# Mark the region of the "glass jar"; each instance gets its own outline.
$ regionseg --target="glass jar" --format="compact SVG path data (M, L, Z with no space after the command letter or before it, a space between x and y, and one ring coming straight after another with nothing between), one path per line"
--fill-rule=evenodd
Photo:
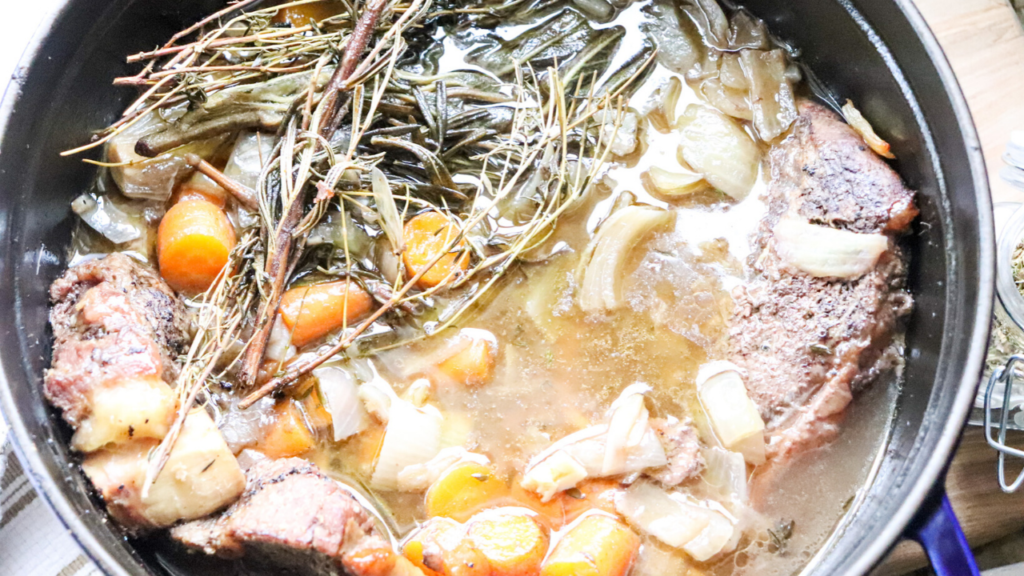
M989 379L993 371L1002 368L1010 357L1016 354L1024 355L1024 297L1018 288L1015 276L1019 276L1024 284L1024 256L1021 257L1021 269L1015 271L1013 263L1014 252L1024 241L1024 204L1012 203L999 203L994 206L995 223L997 238L996 288L997 297L994 306L993 322L982 385L979 390L971 420L972 424L982 425L984 418L984 396ZM1024 373L1018 368L1015 372L1017 382L1011 393L1010 404L1012 408L1012 417L1007 421L1008 427L1024 430ZM1003 402L1003 387L997 386L993 395L993 406L1000 407Z

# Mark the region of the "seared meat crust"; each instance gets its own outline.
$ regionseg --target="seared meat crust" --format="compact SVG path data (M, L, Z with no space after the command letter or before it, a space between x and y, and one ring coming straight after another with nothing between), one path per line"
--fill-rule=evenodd
M252 465L246 473L247 487L241 498L220 515L183 524L172 529L171 536L189 548L227 558L254 557L281 566L302 567L303 573L333 575L342 573L364 576L389 573L394 566L396 558L391 545L378 534L372 518L351 491L321 472L315 465L297 458L276 460L262 460Z
M905 187L899 177L883 159L871 151L857 133L832 112L819 104L804 100L799 103L799 115L792 133L771 155L772 182L769 192L772 226L783 212L794 210L811 223L862 233L888 232L902 233L919 213L914 204L914 193Z
M71 268L51 286L50 295L53 306L49 315L55 339L52 365L45 375L44 385L46 398L62 411L66 421L76 427L89 413L90 393L95 389L123 378L155 376L171 383L177 376L176 359L187 345L184 307L166 284L151 270L123 254L115 253L100 259L91 260Z
M804 100L792 134L770 156L772 178L767 195L769 210L755 241L755 279L734 292L735 305L729 333L730 360L746 371L745 382L767 425L769 457L780 457L827 442L835 435L842 414L856 391L895 366L900 355L893 340L899 318L909 312L913 301L905 288L906 266L894 236L905 231L917 214L912 192L904 187L895 173L865 145L859 136L833 113L816 104ZM887 233L890 237L889 247L873 270L856 279L817 278L783 269L773 245L772 228L787 213L817 224L860 233Z

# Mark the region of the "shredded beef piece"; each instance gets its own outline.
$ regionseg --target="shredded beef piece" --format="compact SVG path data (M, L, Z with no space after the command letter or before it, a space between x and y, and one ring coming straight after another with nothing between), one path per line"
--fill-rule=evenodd
M650 424L664 446L669 463L648 473L650 477L667 486L675 486L697 476L703 468L705 463L700 451L700 445L697 433L689 420L681 421L674 419L651 419Z

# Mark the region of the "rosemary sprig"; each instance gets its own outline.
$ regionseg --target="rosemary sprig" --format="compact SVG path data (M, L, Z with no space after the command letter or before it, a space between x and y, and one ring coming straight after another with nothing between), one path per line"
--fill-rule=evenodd
M607 158L610 146L598 137L596 157L591 165L586 178L573 178L568 171L569 156L573 154L568 144L570 126L586 124L598 110L611 106L610 94L600 103L589 97L583 113L572 123L568 117L565 91L555 68L548 73L550 101L546 111L536 104L542 101L542 94L536 85L526 85L521 69L517 71L520 98L513 130L499 147L484 155L494 156L518 154L522 159L514 173L506 179L503 172L500 186L488 204L479 208L474 207L461 226L461 231L416 274L393 292L391 298L359 325L313 359L300 365L289 367L240 401L239 408L247 408L265 396L290 384L348 348L355 340L388 312L409 300L407 296L423 275L445 256L457 249L468 231L480 224L503 201L516 192L531 172L547 164L556 167L552 172L551 193L546 194L541 208L526 225L522 226L508 250L480 262L453 284L446 279L437 286L419 293L413 297L421 299L439 290L455 288L484 275L488 276L482 286L447 319L441 328L447 328L496 284L518 256L541 243L550 233L561 214L582 197L600 171L600 166ZM481 181L490 180L485 161ZM615 130L623 113L620 99Z
M144 90L119 120L97 135L97 140L68 154L104 144L155 113L165 121L134 145L144 157L166 153L182 142L252 128L276 134L277 142L252 191L231 180L206 160L190 157L187 162L229 191L243 212L258 223L244 231L226 269L211 289L195 302L195 336L176 386L181 399L174 427L151 457L146 490L161 473L187 415L215 379L230 378L252 392L238 404L243 408L284 387L386 325L434 306L434 296L455 295L455 305L441 312L435 328L421 327L416 340L448 329L487 294L521 258L548 239L561 217L588 192L608 157L610 144L601 126L610 121L617 130L624 108L624 94L653 62L653 50L619 71L606 70L615 39L568 16L563 19L572 30L605 38L597 48L581 48L562 62L548 50L519 52L497 72L432 73L417 67L418 55L408 47L436 41L437 18L479 18L482 11L433 9L433 0L372 0L307 26L271 27L269 23L279 9L318 0L304 0L243 13L243 0L186 29L160 48L128 58L145 65L141 73L119 80ZM256 382L283 292L302 272L312 270L357 281L382 304L369 317L353 327L344 326L338 340L307 361L284 366L266 382ZM410 279L401 265L402 241L392 238L388 245L399 263L395 276L388 276L348 241L354 226L373 237L386 235L380 203L386 199L393 237L395 209L404 219L425 209L440 212L459 229L441 253ZM416 286L423 273L450 252L469 253L470 268L425 291ZM328 211L340 210L343 241L325 257L306 241ZM502 208L520 197L534 206L526 217L509 220ZM518 0L488 10L491 16L519 5ZM371 172L388 185L370 192Z

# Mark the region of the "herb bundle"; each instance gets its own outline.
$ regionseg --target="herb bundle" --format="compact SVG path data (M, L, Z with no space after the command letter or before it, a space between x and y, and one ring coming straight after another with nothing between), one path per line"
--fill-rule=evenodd
M655 50L647 44L634 54L618 54L623 32L618 27L594 29L576 12L556 6L513 2L459 6L436 5L433 0L367 0L366 4L341 3L337 14L302 26L275 24L278 12L318 0L257 7L255 0L241 0L173 36L163 47L129 57L129 62L145 63L140 73L115 81L143 91L121 118L76 152L104 144L154 116L160 121L136 142L134 152L145 159L173 153L185 144L256 129L276 142L253 190L234 182L210 163L191 156L189 162L238 198L242 235L217 283L193 302L195 337L177 384L181 405L174 427L151 457L147 486L160 474L187 414L209 384L231 378L249 393L239 404L243 408L297 380L364 337L403 323L415 327L389 346L441 332L452 325L488 293L518 261L549 238L561 216L584 197L600 173L624 110L624 98L652 63ZM344 327L337 339L261 378L265 351L284 288L307 276L348 278L366 287L380 304L364 322ZM442 214L459 230L430 264L414 275L402 267L402 223L410 216L430 211ZM470 259L466 270L429 289L418 288L418 280L429 267L451 252ZM513 41L478 33L480 24L516 12L536 21ZM436 61L448 33L458 43L474 42L461 69L440 70ZM329 213L342 225L341 240L325 248L318 232ZM371 239L370 248L352 242L350 226ZM444 295L454 304L438 311L436 297ZM385 270L384 259L396 263L397 269Z

